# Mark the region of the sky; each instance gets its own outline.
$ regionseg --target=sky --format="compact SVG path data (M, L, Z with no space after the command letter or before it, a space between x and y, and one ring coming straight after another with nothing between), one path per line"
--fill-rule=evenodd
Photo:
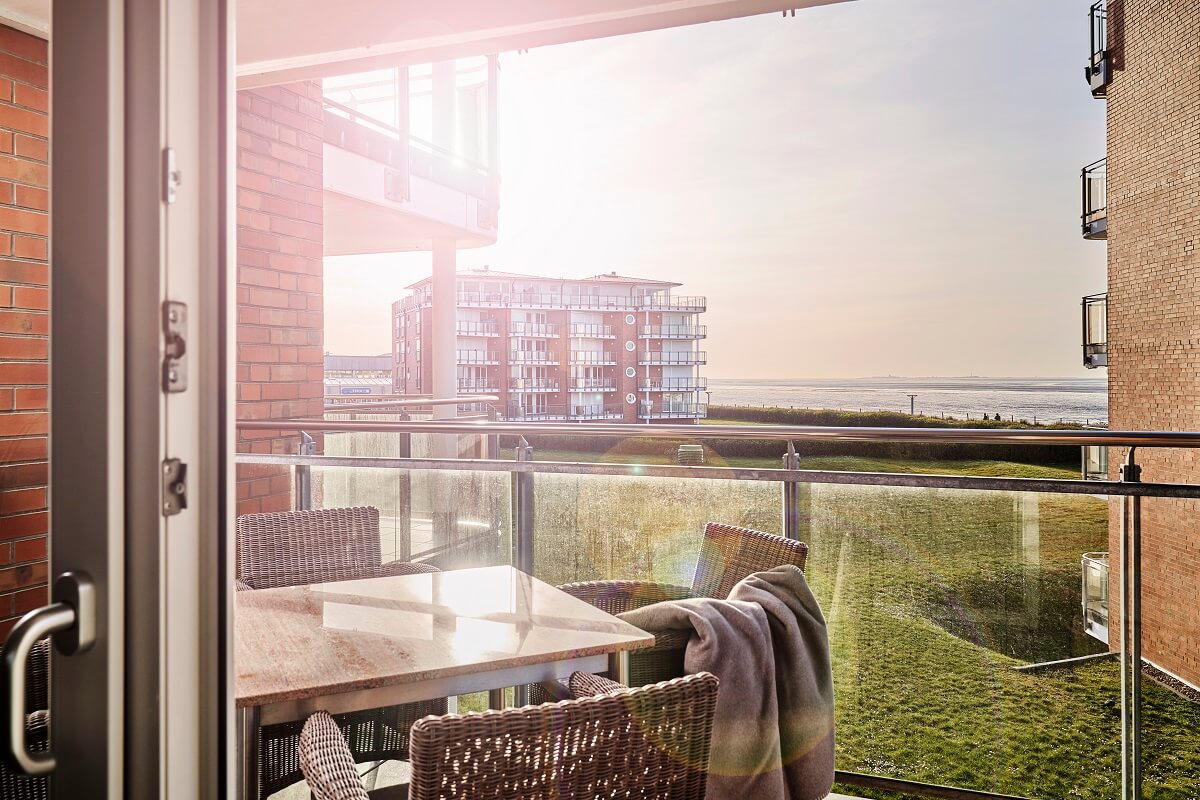
M583 277L605 271L679 281L681 293L708 296L707 376L717 378L798 378L879 376L1098 376L1081 367L1079 298L1105 289L1105 244L1081 238L1079 169L1104 154L1104 102L1090 98L1082 72L1087 49L1087 0L859 0L844 4L607 39L502 54L498 103L501 206L497 244L458 252L459 267L483 266L550 276ZM338 354L390 353L390 303L431 270L428 253L325 258L325 349Z

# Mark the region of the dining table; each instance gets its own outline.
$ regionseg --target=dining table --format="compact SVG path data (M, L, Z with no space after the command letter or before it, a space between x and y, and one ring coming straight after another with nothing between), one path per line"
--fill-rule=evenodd
M559 681L575 671L606 672L621 682L627 682L629 651L653 646L654 636L509 565L235 592L234 627L235 701L238 723L238 796L257 800L259 726L303 720L319 709L334 714L487 691L491 707L503 706L504 688Z

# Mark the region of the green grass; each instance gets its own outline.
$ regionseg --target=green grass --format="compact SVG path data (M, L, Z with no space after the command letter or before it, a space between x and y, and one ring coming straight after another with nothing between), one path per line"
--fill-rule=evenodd
M838 714L838 764L843 769L1033 797L1112 798L1120 782L1117 666L1106 662L1068 671L1034 674L1013 671L1014 665L1094 652L1103 648L1082 634L1079 618L1079 554L1107 548L1108 504L1093 496L815 485L808 492L809 579L827 614L833 652ZM718 520L779 532L779 486L762 482L620 477L537 475L535 559L539 576L553 583L609 577L687 582L705 521ZM1200 709L1147 682L1144 725L1147 797L1196 798L1200 793ZM1073 478L1075 471L1003 462L939 462L831 457L804 459L802 468ZM630 462L630 456L541 451L538 460ZM777 466L760 459L730 459L733 466ZM667 459L641 457L641 463L667 463Z

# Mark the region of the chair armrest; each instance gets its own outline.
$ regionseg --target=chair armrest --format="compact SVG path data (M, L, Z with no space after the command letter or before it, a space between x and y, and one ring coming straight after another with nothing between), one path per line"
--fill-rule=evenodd
M251 590L254 588L241 579L235 578L235 591L244 591Z
M418 562L393 561L381 564L379 576L398 576L420 574L435 572L440 572L438 568L431 565Z
M313 796L325 800L368 800L368 795L359 777L353 757L344 735L332 717L324 711L316 711L305 723L299 736L298 749L299 765Z
M658 602L685 599L692 597L690 588L646 581L609 580L572 583L559 586L559 589L598 608L611 614L618 614Z

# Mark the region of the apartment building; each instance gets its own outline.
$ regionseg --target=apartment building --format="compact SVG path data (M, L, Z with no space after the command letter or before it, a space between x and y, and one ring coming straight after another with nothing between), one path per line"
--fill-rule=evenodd
M1106 155L1082 169L1082 236L1107 243L1107 290L1082 298L1084 366L1108 369L1110 427L1115 430L1190 431L1200 429L1200 119L1195 110L1200 107L1200 3L1189 0L1115 0L1090 6L1090 48L1085 73L1092 95L1107 102ZM1150 497L1142 504L1142 655L1154 665L1195 686L1200 686L1200 558L1200 510L1195 502ZM1145 481L1179 483L1200 481L1200 456L1185 449L1146 449L1136 454ZM1109 604L1107 578L1092 560L1092 604L1106 624L1088 626L1116 648L1119 632L1116 569ZM1121 545L1117 505L1112 506L1109 547L1114 561ZM1104 465L1113 480L1127 454L1112 452Z
M706 306L705 298L675 294L678 283L624 276L613 272L584 279L547 278L483 268L458 272L454 347L458 394L498 395L497 415L514 420L602 420L645 423L695 421L706 416L706 380L699 374L707 355L699 348L707 329L698 321ZM432 351L437 345L432 334L432 277L409 286L410 295L393 304L393 390L398 394L428 394L432 392Z
M356 356L334 355L327 353L324 358L324 392L326 399L335 398L343 399L361 396L378 396L390 394L392 386L392 358L389 353L376 356Z

